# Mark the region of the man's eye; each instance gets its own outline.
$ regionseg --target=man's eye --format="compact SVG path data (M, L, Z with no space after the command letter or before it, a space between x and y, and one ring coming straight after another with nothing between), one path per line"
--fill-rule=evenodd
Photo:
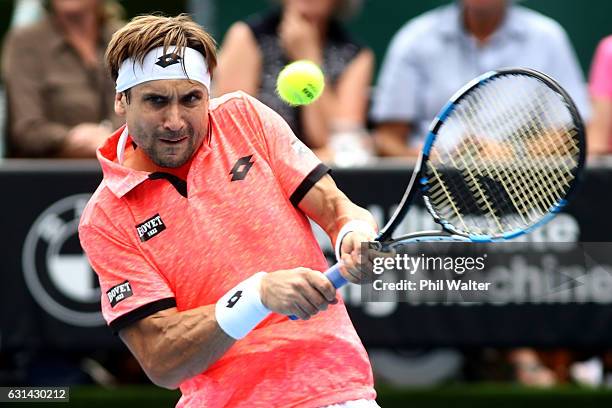
M202 98L198 95L188 95L184 98L184 102L188 104L194 104L198 102Z
M155 105L161 105L165 103L166 102L166 98L158 96L151 96L147 98L147 101Z

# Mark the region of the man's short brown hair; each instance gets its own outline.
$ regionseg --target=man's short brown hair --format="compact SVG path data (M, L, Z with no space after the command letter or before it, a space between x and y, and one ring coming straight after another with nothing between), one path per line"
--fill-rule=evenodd
M179 56L183 54L184 47L192 48L202 53L207 62L209 72L211 76L217 64L215 39L196 23L185 13L175 17L168 17L156 15L146 15L136 17L114 34L107 48L105 58L107 66L114 81L117 80L119 67L124 60L131 58L143 64L145 56L155 48L163 46L165 53L170 46L177 46Z

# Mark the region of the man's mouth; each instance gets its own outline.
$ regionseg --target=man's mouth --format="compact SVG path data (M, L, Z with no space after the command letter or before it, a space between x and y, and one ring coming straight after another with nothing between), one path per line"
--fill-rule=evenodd
M183 137L176 139L160 138L160 141L167 144L177 144L187 140L187 136L183 136Z

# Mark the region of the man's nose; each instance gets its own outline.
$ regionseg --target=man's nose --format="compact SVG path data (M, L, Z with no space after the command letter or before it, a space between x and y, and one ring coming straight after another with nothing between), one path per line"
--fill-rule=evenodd
M174 131L179 131L183 129L185 123L182 117L181 110L178 104L171 104L166 111L166 115L165 120L164 127L169 130Z

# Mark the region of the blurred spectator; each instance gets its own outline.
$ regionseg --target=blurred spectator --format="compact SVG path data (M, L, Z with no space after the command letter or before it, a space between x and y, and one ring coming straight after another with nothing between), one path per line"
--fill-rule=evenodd
M42 2L42 0L15 0L10 24L9 28L14 28L32 24L40 19L44 13ZM5 158L6 130L7 115L6 100L6 94L4 84L0 84L0 158Z
M549 387L555 385L558 380L553 371L543 364L540 356L533 349L527 348L518 348L509 352L509 361L515 369L516 380L521 384L529 386L540 387Z
M389 47L378 79L372 112L372 117L376 124L376 142L381 154L389 156L417 156L430 122L454 92L471 79L487 71L507 67L526 67L542 71L557 80L571 95L586 120L589 114L589 105L583 76L565 31L558 23L538 13L517 5L511 0L462 0L430 11L408 22L394 37Z
M589 89L592 102L593 112L592 119L589 125L587 146L589 153L595 155L611 153L612 121L612 36L608 36L600 41L595 54L591 67Z
M44 9L42 4L42 0L16 0L10 26L12 28L24 26L35 23L43 17L44 13Z
M187 9L193 20L205 28L207 32L212 33L216 39L216 28L217 19L216 0L187 0Z
M35 24L11 30L5 42L2 60L2 74L7 89L9 117L8 122L9 134L8 147L9 155L19 157L94 157L97 145L108 136L111 126L117 126L121 124L113 111L114 89L113 84L103 65L103 54L113 32L120 26L115 3L101 0L50 0L48 6L48 15Z
M359 143L365 138L358 138L365 123L374 58L373 53L350 37L337 19L356 12L359 0L284 0L281 8L251 17L244 22L238 22L232 25L225 37L221 50L218 69L215 73L215 93L218 95L240 89L255 96L283 116L298 137L323 159L331 159L329 144L332 133L337 132L345 139L348 132L357 138L351 139ZM287 63L307 58L321 66L326 76L326 87L319 100L307 106L291 107L282 102L275 93L276 76Z

